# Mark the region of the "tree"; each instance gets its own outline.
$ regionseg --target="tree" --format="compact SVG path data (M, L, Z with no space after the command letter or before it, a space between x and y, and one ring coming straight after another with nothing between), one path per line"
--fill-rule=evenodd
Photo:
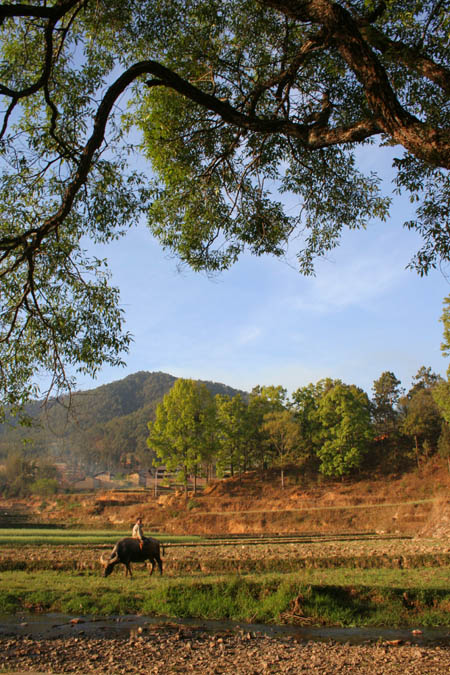
M403 392L400 381L393 372L385 371L373 384L372 412L375 430L375 436L373 446L373 451L369 459L372 466L383 466L384 470L398 468L405 440L400 431L401 414L399 402Z
M212 397L205 385L188 379L178 379L159 405L156 410L156 420L148 423L149 433L147 442L150 449L154 450L157 456L156 465L164 464L169 471L177 471L184 485L187 497L188 476L192 473L196 476L203 461L207 460L207 452L210 448L208 431L211 417L214 413L214 405Z
M401 383L392 372L387 371L382 373L379 379L374 381L373 390L374 417L377 428L377 432L381 434L387 434L391 433L396 429L398 416L399 412L398 407L399 400L402 394Z
M450 366L447 370L447 380L441 379L432 387L432 396L439 409L444 421L442 425L441 434L438 441L438 451L441 456L447 459L449 473L450 471L450 384L449 380L450 376ZM444 307L441 319L444 327L443 334L443 341L441 344L441 350L445 357L450 355L450 295L444 298Z
M401 425L402 432L414 439L414 453L416 458L417 466L420 467L420 462L423 457L427 458L430 453L437 448L438 440L441 433L442 425L442 418L438 406L435 402L431 388L413 386L413 395L401 400L405 410L405 415Z
M370 404L366 393L358 387L338 382L324 394L319 402L317 414L321 425L319 436L322 444L316 453L321 461L320 470L324 475L333 476L342 476L352 473L360 467L369 444L373 437L373 431L370 414Z
M285 409L286 403L287 390L280 385L276 386L263 386L257 385L252 390L249 397L248 408L248 421L247 454L249 460L253 465L263 469L267 468L269 460L269 456L266 435L263 429L264 416L269 413L279 412Z
M448 423L444 422L442 426L442 430L438 442L438 452L441 457L447 460L447 467L450 474L450 428Z
M337 384L341 384L339 380L333 380L330 378L326 378L319 381L315 384L311 383L296 390L292 395L292 408L301 431L302 454L310 460L316 470L317 464L317 450L320 445L320 434L322 426L319 418L318 411L320 399L331 389Z
M309 275L316 259L336 247L344 228L362 228L373 216L387 218L390 199L381 194L378 176L357 170L356 147L371 144L398 146L393 187L419 205L414 218L405 225L421 234L424 243L410 264L423 274L450 257L449 238L450 94L449 19L447 3L434 0L356 0L352 3L336 0L170 0L160 4L150 0L33 0L1 3L0 12L0 94L3 102L0 129L1 391L5 405L19 405L35 391L36 374L43 369L52 372L54 389L74 386L68 367L94 375L104 363L119 364L131 338L123 329L117 289L111 288L103 261L88 258L83 249L84 239L107 242L121 235L143 215L160 243L194 268L218 271L231 265L243 250L282 256L294 231L303 233L298 268ZM285 209L281 194L293 195L299 206L297 213ZM136 150L151 167L137 171Z
M407 398L411 399L415 394L416 392L424 390L430 390L443 381L443 378L439 375L433 372L430 367L421 366L416 375L412 379L412 385L407 394Z
M216 395L215 399L216 407L216 418L218 442L218 446L216 454L216 465L219 475L223 475L225 471L229 470L232 476L237 468L240 472L248 468L247 464L248 460L246 454L248 431L248 419L247 406L240 394L236 394L235 396L231 397L227 395Z
M274 457L271 463L280 469L281 481L281 486L284 490L284 473L288 464L299 459L300 451L301 433L299 425L291 411L286 410L269 413L264 416L264 421L261 429L266 433L268 442L272 448Z
M24 497L33 493L45 495L54 494L58 491L58 483L56 479L57 471L55 467L47 461L43 460L37 461L26 456L25 452L19 451L12 451L7 456L4 469L0 473L0 490L8 497Z
M36 494L45 497L49 497L55 495L58 491L59 487L58 482L55 478L48 478L42 477L35 480L30 486L30 490L32 494Z
M443 305L443 312L440 320L443 324L443 341L441 344L441 350L444 356L448 357L450 354L450 295L444 298ZM450 365L447 371L447 378L450 378Z

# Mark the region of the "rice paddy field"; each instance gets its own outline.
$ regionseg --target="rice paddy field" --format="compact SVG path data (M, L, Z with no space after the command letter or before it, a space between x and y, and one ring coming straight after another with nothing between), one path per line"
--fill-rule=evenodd
M7 615L29 612L58 612L80 615L144 614L171 617L188 617L270 623L290 623L302 625L365 626L450 626L450 538L424 539L402 538L364 533L359 534L315 535L182 537L155 535L164 546L164 576L151 575L143 564L133 564L133 579L125 578L123 566L117 566L110 578L103 578L99 557L129 532L30 529L16 530L0 530L0 614Z

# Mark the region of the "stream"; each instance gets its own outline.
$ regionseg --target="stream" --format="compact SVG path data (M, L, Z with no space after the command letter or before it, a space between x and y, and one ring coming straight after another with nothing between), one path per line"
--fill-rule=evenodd
M132 615L101 617L88 616L77 617L54 613L53 614L0 616L0 637L17 636L23 635L36 639L63 638L78 636L97 638L112 638L127 637L159 628L177 630L187 628L204 632L219 633L228 632L252 634L256 633L278 638L289 638L301 642L313 641L322 642L330 641L355 645L376 641L406 643L422 646L429 646L433 645L450 646L450 627L434 628L420 627L414 628L392 628L378 627L356 628L326 627L283 625L250 624L225 620L178 619Z

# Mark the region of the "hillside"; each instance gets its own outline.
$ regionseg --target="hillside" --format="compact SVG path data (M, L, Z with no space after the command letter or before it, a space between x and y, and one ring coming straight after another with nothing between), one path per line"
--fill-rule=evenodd
M50 454L54 460L67 460L80 465L86 470L119 469L127 462L133 464L140 461L151 463L146 444L148 433L147 425L154 417L157 405L171 388L176 380L174 376L160 372L151 373L142 371L109 384L90 390L74 393L71 398L65 397L59 400L50 400L45 411L39 401L32 402L28 408L28 412L35 422L31 428L7 425L0 425L0 458L5 457L11 449L22 448L25 438L29 441L26 447L35 456ZM218 394L235 395L238 391L221 383L203 382L213 395Z
M270 471L263 474L249 472L241 476L213 482L203 492L196 495L190 493L187 503L182 493L154 495L152 491L101 492L65 495L49 500L36 497L26 500L0 501L2 512L24 509L39 522L102 529L131 529L137 515L143 516L146 531L186 534L252 534L373 532L397 535L428 537L450 537L450 474L443 459L435 457L420 469L392 477L380 476L357 481L306 481L300 473L293 473L288 476L286 489L281 490L278 476Z

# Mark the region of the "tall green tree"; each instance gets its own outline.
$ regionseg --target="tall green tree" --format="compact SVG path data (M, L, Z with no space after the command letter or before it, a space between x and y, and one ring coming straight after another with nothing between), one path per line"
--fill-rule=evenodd
M372 388L373 392L373 411L377 434L391 434L396 430L399 413L398 405L402 392L401 383L395 375L395 374L389 371L384 371L378 380L375 380Z
M269 461L269 457L268 446L266 442L266 435L263 429L264 416L269 413L278 412L282 411L286 407L287 401L287 390L280 385L276 386L263 386L257 385L252 390L249 397L248 408L248 455L253 466L263 469L268 467Z
M301 439L301 431L293 413L289 410L283 410L265 414L262 429L267 437L267 442L272 452L272 466L276 467L280 470L281 484L283 490L285 486L284 478L285 470L290 463L300 463L301 455L300 447Z
M416 374L412 379L412 385L407 394L407 398L412 398L416 392L424 390L431 390L444 379L440 375L432 371L431 367L421 366Z
M450 356L450 295L445 297L443 303L443 312L440 319L443 325L443 340L441 344L441 350L444 356ZM450 378L450 365L447 371L447 377Z
M400 430L401 418L401 409L399 403L401 397L404 392L400 382L393 372L385 371L373 384L372 408L375 436L368 462L370 466L381 468L385 471L397 470L401 464L404 452L405 439Z
M211 420L215 411L213 399L205 385L188 379L178 379L159 405L156 410L156 420L148 423L149 433L147 441L149 448L155 452L157 457L155 465L164 465L170 471L177 471L184 485L186 496L188 488L188 479L191 474L197 476L203 462L208 459L208 453L211 448L209 435Z
M73 386L68 368L95 374L104 363L119 364L131 338L124 330L117 289L111 288L103 262L87 258L82 243L87 240L107 242L120 236L143 215L160 243L195 269L220 270L229 267L243 251L282 256L292 237L302 235L298 257L300 272L311 274L315 259L337 246L344 228L361 228L375 216L387 218L390 200L381 193L379 178L371 171L365 174L357 167L357 147L387 145L394 147L394 190L407 193L417 205L416 215L404 225L420 234L423 243L411 263L422 275L449 256L450 79L449 18L447 3L434 0L353 0L165 0L32 0L25 2L3 2L0 7L0 93L2 100L0 126L0 337L1 387L3 403L16 406L35 391L36 373L43 369L52 372L54 389ZM280 194L295 198L299 210L286 209ZM136 153L150 165L139 173Z
M430 454L436 451L440 434L441 434L443 420L439 408L434 399L431 387L420 387L414 389L413 394L403 400L404 410L404 418L401 425L402 432L414 440L414 453L417 465L419 468L421 460L427 459Z
M436 451L442 427L443 418L434 392L441 389L444 382L442 377L432 371L430 367L421 366L416 374L412 379L412 386L405 396L400 401L403 411L403 417L401 428L403 433L413 439L414 444L413 451L418 468L422 460L427 458L431 454Z
M341 381L335 381L329 378L326 378L319 381L315 384L311 383L294 391L292 395L292 409L301 432L302 454L308 458L313 469L317 469L317 450L321 443L320 439L321 423L318 413L319 403L323 395Z
M441 379L432 389L432 396L439 409L444 421L438 443L438 453L447 460L449 473L450 471L450 384L449 380L450 376L450 365L447 371L447 380ZM441 344L441 350L444 356L448 357L450 354L450 295L443 300L443 312L441 318L443 325L443 340Z
M249 468L246 451L248 447L248 413L247 406L239 393L232 397L225 395L216 395L215 399L216 407L216 418L218 442L218 447L215 458L218 475L222 475L228 470L233 477L236 470L240 472Z
M357 386L344 384L338 381L334 386L324 393L319 402L317 413L320 424L319 436L321 444L317 451L317 455L321 462L320 471L325 475L339 477L355 472L360 468L373 436L373 429L370 412L370 404L367 394Z

